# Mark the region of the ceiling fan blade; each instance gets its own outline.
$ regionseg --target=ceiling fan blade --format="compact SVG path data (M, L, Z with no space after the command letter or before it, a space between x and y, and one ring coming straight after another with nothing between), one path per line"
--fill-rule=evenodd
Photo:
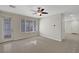
M9 7L14 8L15 8L17 7L13 5L9 5Z
M33 13L33 15L37 14L38 13Z
M42 7L38 7L39 11L41 8Z
M32 10L30 11L36 12L38 11Z
M48 14L48 12L42 12L42 14Z
M44 11L44 9L41 9L41 11Z

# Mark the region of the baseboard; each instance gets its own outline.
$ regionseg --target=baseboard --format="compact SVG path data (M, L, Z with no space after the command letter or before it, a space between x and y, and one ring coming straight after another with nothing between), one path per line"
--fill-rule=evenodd
M28 37L27 38L23 38L15 40L6 41L4 42L0 42L0 44L12 42L22 40L28 39L33 37L40 36L38 35L34 36Z
M42 34L40 32L40 36L47 38L58 41L60 41L61 43L62 39L59 39L54 37L48 36L50 35Z

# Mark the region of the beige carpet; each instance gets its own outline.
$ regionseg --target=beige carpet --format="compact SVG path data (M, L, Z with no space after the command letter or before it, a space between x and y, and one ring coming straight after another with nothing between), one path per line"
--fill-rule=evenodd
M45 38L40 36L27 39L20 40L12 42L8 42L6 43L0 44L0 52L9 52L12 53L10 52L15 53L28 53L26 52L34 53L32 52L39 53L37 52L41 53L45 52L56 53L70 53L79 52L79 36L77 35L73 35L67 34L66 36L65 34L65 39L61 42L56 41L51 39Z

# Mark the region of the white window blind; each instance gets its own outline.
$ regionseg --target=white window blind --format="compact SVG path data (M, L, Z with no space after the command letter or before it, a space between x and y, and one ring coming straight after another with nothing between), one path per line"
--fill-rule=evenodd
M21 20L21 32L35 32L37 28L36 27L37 25L35 20L31 21L33 20Z
M11 18L4 18L4 32L3 30L4 34L4 38L11 38Z
M21 32L25 32L25 20L21 20Z

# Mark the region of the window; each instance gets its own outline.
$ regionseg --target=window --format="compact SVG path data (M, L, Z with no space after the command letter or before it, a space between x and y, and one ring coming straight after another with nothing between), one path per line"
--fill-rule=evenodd
M36 22L37 21L33 20L35 21L29 20L21 20L21 32L35 32L36 30L36 25L37 27Z
M25 20L21 20L21 32L25 32Z
M4 34L4 38L11 38L11 18L5 18L4 21L4 32L3 30Z

